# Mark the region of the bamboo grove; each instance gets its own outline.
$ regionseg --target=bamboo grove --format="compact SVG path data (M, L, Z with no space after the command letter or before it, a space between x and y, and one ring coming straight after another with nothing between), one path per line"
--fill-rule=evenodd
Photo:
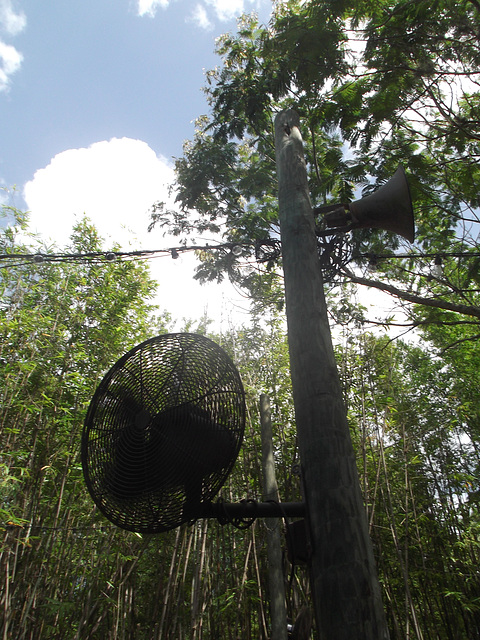
M149 302L154 287L143 264L122 262L95 264L16 265L3 269L0 358L2 403L1 458L1 598L3 638L40 640L58 638L166 639L269 638L270 618L264 520L257 520L246 529L206 519L159 536L141 536L115 528L96 511L84 485L79 457L80 435L88 402L103 372L132 345L153 334L168 330L169 318L156 316ZM414 345L371 333L357 316L356 324L339 324L335 332L338 359L359 470L392 638L474 638L480 635L478 477L479 466L478 365L474 342L457 340L457 346L446 350L442 329ZM244 446L221 496L226 500L261 499L261 460L258 405L259 394L268 393L272 403L277 476L282 501L297 501L301 494L289 377L287 340L281 315L272 312L248 326L212 337L230 352L242 375L247 394L248 420ZM289 564L284 534L286 592L291 620L310 602L306 566ZM73 231L72 242L77 252L102 248L94 228L85 220ZM3 251L21 252L12 227L2 233ZM338 319L345 306L345 292L330 299Z
M241 373L247 395L247 427L241 453L220 497L229 501L262 500L259 394L270 396L278 483L281 501L299 501L301 488L283 306L281 251L259 255L258 244L268 249L278 237L278 213L272 131L273 114L293 105L301 117L313 207L349 201L374 192L402 163L408 175L416 218L416 245L407 247L391 234L363 229L352 234L353 259L326 288L338 364L391 639L396 640L471 640L480 637L480 468L479 241L480 5L477 0L275 0L270 25L260 25L254 15L241 18L236 34L225 34L216 42L221 65L206 74L205 93L210 113L198 117L195 134L175 164L175 208L170 210L161 202L152 205L152 229L167 231L184 245L204 231L240 251L200 251L197 278L211 281L227 277L252 296L252 313L247 325L209 336L227 350ZM142 260L26 261L21 255L52 251L29 236L26 216L5 206L0 227L0 254L20 256L0 263L0 628L3 640L200 640L268 640L271 628L266 551L266 522L258 519L245 528L208 519L158 536L141 536L115 528L96 510L84 484L80 460L80 438L87 407L101 377L129 349L152 335L179 329L166 310L154 308L155 284ZM282 522L287 610L292 622L311 603L307 567L289 562L287 527ZM109 251L87 218L73 228L69 253ZM363 305L373 288L386 290L403 314L380 319ZM405 324L406 337L393 339L391 331L396 323ZM208 333L208 322L179 328ZM367 262L380 255L374 274Z

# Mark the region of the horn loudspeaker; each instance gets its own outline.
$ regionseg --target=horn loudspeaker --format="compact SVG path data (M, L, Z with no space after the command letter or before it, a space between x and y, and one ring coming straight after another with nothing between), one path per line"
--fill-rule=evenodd
M349 204L348 208L352 217L352 228L377 228L399 234L410 242L414 241L415 232L412 202L408 184L404 169L400 166L392 177L381 187L372 194Z

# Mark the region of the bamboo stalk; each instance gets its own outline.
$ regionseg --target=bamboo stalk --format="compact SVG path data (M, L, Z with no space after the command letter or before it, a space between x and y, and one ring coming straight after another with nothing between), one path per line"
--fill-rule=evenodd
M267 518L265 524L267 531L267 549L269 588L271 615L272 640L287 640L287 622L283 565L279 519ZM260 397L260 408L262 443L263 489L263 500L279 502L278 484L276 480L274 458L270 403L269 397L264 394ZM258 568L256 563L257 573Z
M168 579L166 590L164 596L161 619L160 621L158 637L157 640L161 640L163 636L162 632L165 623L167 612L170 594L171 592L174 573L173 571L175 564L177 560L178 548L180 541L181 528L178 528L176 532L176 536L172 554Z

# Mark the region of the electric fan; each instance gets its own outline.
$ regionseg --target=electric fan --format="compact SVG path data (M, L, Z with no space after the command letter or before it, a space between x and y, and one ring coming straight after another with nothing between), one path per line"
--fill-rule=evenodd
M243 438L245 422L245 403L243 386L238 371L225 351L210 339L197 334L177 333L157 336L138 345L122 357L107 373L94 394L87 413L82 438L82 466L87 487L95 503L108 519L121 528L142 533L158 533L175 528L200 516L202 504L211 502L227 478L237 457Z

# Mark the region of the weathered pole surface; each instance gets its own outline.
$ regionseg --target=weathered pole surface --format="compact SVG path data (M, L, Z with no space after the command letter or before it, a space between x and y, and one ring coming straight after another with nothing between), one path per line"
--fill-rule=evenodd
M311 550L311 579L316 620L321 640L386 640L388 634L367 522L332 343L319 260L298 115L291 109L277 115L275 122L275 136L279 206L291 373L299 449L303 476Z
M287 640L287 619L281 538L280 518L267 518L266 522L267 534L267 550L271 621L271 640ZM270 401L268 395L262 394L260 400L261 435L262 451L263 486L263 501L279 501L278 486L276 480L273 447L273 440L271 418Z

